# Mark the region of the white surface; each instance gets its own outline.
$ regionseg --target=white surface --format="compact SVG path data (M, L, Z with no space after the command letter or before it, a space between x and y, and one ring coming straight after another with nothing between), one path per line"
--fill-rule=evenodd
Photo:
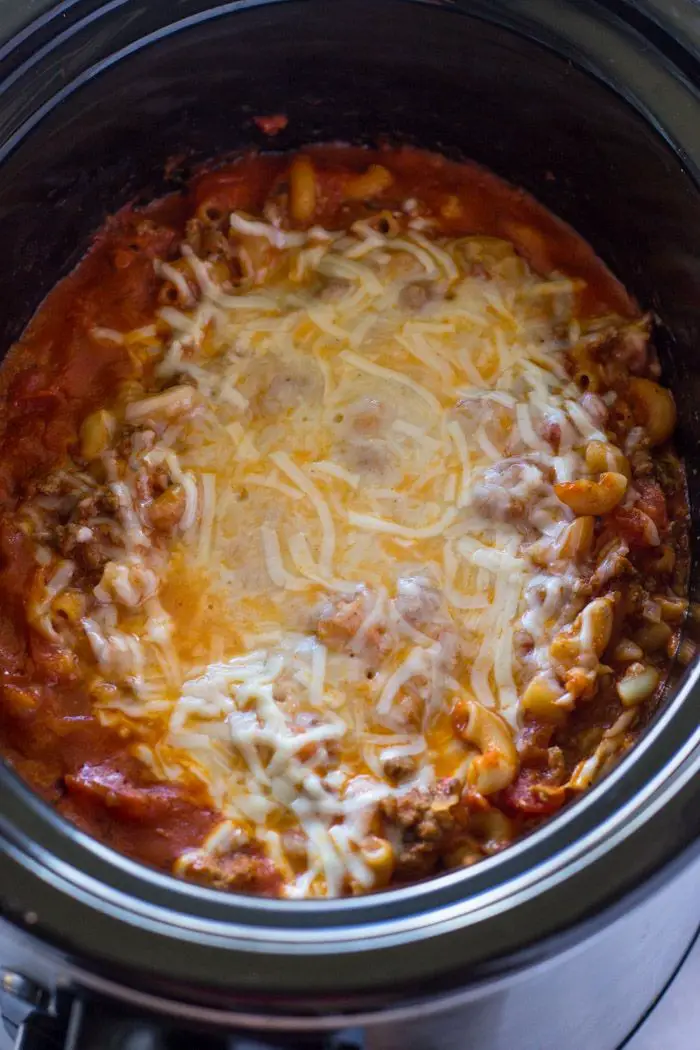
M625 1050L697 1050L700 1043L700 943L699 939L672 985L634 1037L625 1045Z

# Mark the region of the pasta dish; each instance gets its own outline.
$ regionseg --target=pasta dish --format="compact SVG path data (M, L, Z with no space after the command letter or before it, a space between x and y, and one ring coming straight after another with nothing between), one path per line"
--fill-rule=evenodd
M410 149L366 150L334 147L285 156L247 155L197 173L182 192L143 208L129 206L107 221L84 260L48 297L0 371L0 735L5 759L63 814L116 850L210 887L294 898L359 894L412 881L492 855L574 799L627 750L661 693L685 616L686 530L683 472L669 442L676 424L673 397L660 383L650 317L642 312L584 241L527 196L479 168Z

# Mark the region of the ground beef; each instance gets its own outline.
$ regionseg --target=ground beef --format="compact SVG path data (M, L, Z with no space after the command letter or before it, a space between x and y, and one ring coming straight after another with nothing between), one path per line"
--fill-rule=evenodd
M44 477L38 480L28 488L28 493L30 497L36 495L54 497L58 497L70 495L75 492L75 486L71 478L62 473L51 473Z
M326 280L317 297L323 302L328 303L339 302L347 295L351 287L351 282L345 278L332 277Z
M119 500L109 487L104 486L77 502L66 524L54 524L49 520L47 526L49 541L63 556L72 560L88 575L100 573L110 558L107 549L120 546L123 542L123 536L117 521L103 520L113 518L119 510ZM101 519L99 524L94 524L95 517Z
M519 459L514 458L504 460L485 470L472 489L471 502L474 509L487 520L515 523L525 519L528 507L551 494L551 471L525 458Z
M431 300L444 297L445 287L432 281L417 281L405 286L401 291L398 298L398 302L401 307L412 312L418 312Z
M658 376L659 372L657 355L650 342L651 326L651 319L648 315L640 320L620 328L605 328L587 339L587 346L592 355L605 367L616 371L621 368L634 375Z
M66 526L58 526L55 532L55 542L58 550L66 557L72 560L88 575L96 573L101 573L110 558L104 546L121 542L120 534L112 530L108 524L103 524L91 527L92 538L85 540L80 540L81 530L87 527L77 524L70 524Z
M371 608L370 597L367 592L362 591L352 597L341 597L335 601L329 601L322 609L319 616L316 631L319 638L328 648L362 657L374 664L391 649L391 641L382 622L374 623L364 635L355 652L352 642Z
M527 720L518 733L517 742L517 749L522 765L535 766L547 764L548 750L555 727L552 723L541 724Z
M438 866L442 856L453 849L468 823L468 809L462 801L462 783L456 778L444 778L429 790L413 789L401 798L387 798L380 805L380 812L385 824L385 833L390 840L399 839L399 846L397 850L395 874L398 879L412 879L425 876L433 872Z
M119 511L119 499L108 486L103 486L82 500L78 503L73 516L74 520L80 523L84 523L97 516L113 516Z
M618 361L625 365L632 375L658 375L658 365L656 355L650 343L650 337L649 318L645 318L643 322L628 326L620 331L611 341L611 349L614 356Z
M198 851L180 858L177 866L178 874L212 888L229 891L249 892L273 896L279 892L281 881L279 874L271 861L260 854L244 851L240 851L222 856L217 856Z
M323 395L323 375L313 361L304 360L300 356L292 357L271 353L259 359L252 357L248 372L240 382L240 392L254 404L256 413L270 419L278 418L304 405L317 405Z
M390 758L383 762L383 767L385 775L390 779L396 781L402 781L413 775L416 771L417 766L415 758L407 755L405 756L398 756Z

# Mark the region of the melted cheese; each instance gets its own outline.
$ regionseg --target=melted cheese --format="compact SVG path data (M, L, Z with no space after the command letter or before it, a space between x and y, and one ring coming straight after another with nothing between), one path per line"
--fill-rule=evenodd
M542 281L503 243L490 258L488 238L480 249L490 280L471 275L463 241L432 240L414 229L390 238L359 222L350 232L293 232L235 213L230 220L234 234L259 240L281 260L262 289L237 293L221 286L214 267L183 246L180 264L156 263L156 273L176 286L182 306L161 308L147 338L164 331L156 372L162 380L186 374L191 382L126 405L126 420L151 434L126 467L104 459L124 535L81 623L98 674L118 689L96 701L105 722L127 721L137 756L163 778L195 777L206 786L224 821L204 849L225 849L233 826L260 845L284 874L289 897L342 893L350 880L366 890L374 881L361 850L379 800L431 785L438 775L463 775L477 749L444 737L455 697L470 696L517 726L519 691L536 668L547 666L552 631L579 611L561 567L545 571L528 554L540 540L554 544L572 517L555 499L547 468L560 479L581 475L585 441L602 435L580 405L560 359L562 318L578 339L571 281ZM138 469L164 469L184 494L184 509L165 542L155 539L138 484ZM50 605L72 579L73 566L67 563L45 569L46 585L37 607L39 621L55 635ZM302 830L309 863L300 875L287 862L283 831ZM384 761L411 757L416 771L398 786L384 775ZM515 655L514 631L522 624L535 646L528 666ZM334 615L347 643L321 642L320 621ZM555 456L542 424L555 420L561 435ZM100 338L128 342L135 334L99 329ZM412 308L412 287L430 289Z

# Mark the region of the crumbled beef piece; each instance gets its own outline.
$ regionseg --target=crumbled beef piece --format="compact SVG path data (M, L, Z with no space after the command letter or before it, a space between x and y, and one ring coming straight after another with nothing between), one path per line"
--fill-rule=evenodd
M329 601L322 609L317 623L316 632L319 638L325 645L334 650L347 652L374 661L389 651L392 645L385 626L382 622L373 623L363 635L357 646L358 651L354 652L352 642L363 623L371 608L368 594L362 591L352 597L341 597L335 601Z
M79 501L90 493L89 482L60 471L45 475L29 483L27 487L27 498L36 508L49 526L53 527L53 522L66 522L71 518Z
M526 630L522 628L518 628L514 633L513 638L514 654L518 660L525 660L534 651L534 641L532 635Z
M626 588L624 592L624 609L627 617L641 617L643 613L644 608L649 596L647 592L640 582L636 581L632 581Z
M186 221L185 230L185 242L197 256L202 256L202 235L204 227L200 220L195 217L193 217Z
M472 489L471 502L475 510L484 517L490 520L515 523L526 517L527 507L551 494L551 471L524 457L520 459L506 459L485 470Z
M317 365L312 361L297 356L269 353L262 356L250 356L246 373L242 377L238 390L251 402L256 412L263 416L272 418L282 416L304 405L318 404L323 394L323 376Z
M118 497L107 487L101 487L83 498L74 506L69 518L63 525L49 518L46 523L47 542L65 557L75 561L84 572L91 574L102 571L109 558L105 548L121 545L122 539L118 524L103 520L96 525L94 519L113 519L119 507Z
M462 783L456 778L446 778L439 781L433 788L426 790L413 789L401 798L392 797L382 801L379 808L388 830L387 835L393 839L397 831L401 840L397 852L395 873L398 878L417 878L429 874L435 870L444 854L454 848L456 841L468 822L468 809L462 802Z
M649 319L647 317L642 323L638 323L625 327L616 334L611 341L611 350L616 359L622 363L633 375L645 375L654 370L655 356L650 345Z
M87 552L92 548L99 547L101 541L109 543L119 538L112 536L109 527L105 525L94 526L91 528L83 524L74 522L63 526L57 526L53 531L52 536L54 545L64 557L80 561L90 556ZM87 564L91 564L88 560Z
M119 459L128 461L134 453L147 451L154 445L156 438L154 431L140 427L125 425L122 429L115 447L116 454ZM174 382L175 377L171 377L170 381L166 383L163 389L167 389L170 385L184 385L192 381L190 377L178 374L178 383Z
M262 855L245 851L240 851L222 856L217 856L194 850L193 854L181 856L176 866L177 874L215 889L274 895L278 894L281 884L281 879L272 862Z
M370 438L366 439L356 439L340 443L336 446L334 453L347 469L354 473L381 479L389 485L396 474L396 458L385 440Z
M37 494L47 496L62 496L71 494L75 492L74 484L70 478L64 474L52 473L36 481L30 489L30 495Z
M238 258L238 246L227 236L224 228L229 218L228 211L210 208L205 222L195 217L188 220L185 230L185 240L196 256L204 260L223 259L228 265L229 271L228 280L238 284L242 276ZM189 281L191 289L196 297L199 293L199 288L194 282Z
M351 283L348 279L340 277L334 277L326 280L318 294L318 298L325 303L335 303L341 301L349 292L351 288Z
M588 336L585 341L587 347L602 365L605 374L611 378L623 375L625 370L634 375L658 375L658 361L653 347L650 342L651 332L651 317L647 315L641 319L617 328L606 327Z
M389 758L383 762L383 767L385 775L392 780L399 782L404 780L411 776L416 772L417 766L416 759L408 755L403 756L397 756Z
M64 557L73 558L75 551L80 542L79 536L81 535L84 526L78 523L69 524L64 526L60 525L49 531L54 546Z
M117 514L120 505L118 498L109 486L104 486L80 501L75 509L74 520L79 523L86 523L95 517L102 516L108 517Z
M527 720L518 733L517 742L517 749L522 764L529 766L541 766L547 764L547 753L555 727L552 723L542 724Z
M103 570L110 560L110 556L101 545L100 538L103 534L99 532L95 539L79 545L75 548L74 556L80 567L90 576L97 574L101 575Z
M635 506L644 512L654 522L661 535L667 529L669 522L666 500L662 488L654 480L641 480L636 483L636 487L639 493L639 499Z
M398 302L401 307L410 311L416 312L420 310L431 300L444 296L445 287L429 281L418 281L407 285L400 292Z
M204 258L210 259L224 259L229 262L233 261L236 255L236 247L223 232L212 227L207 227L202 231L201 246L201 250ZM238 276L240 272L236 268L236 272L233 276Z

